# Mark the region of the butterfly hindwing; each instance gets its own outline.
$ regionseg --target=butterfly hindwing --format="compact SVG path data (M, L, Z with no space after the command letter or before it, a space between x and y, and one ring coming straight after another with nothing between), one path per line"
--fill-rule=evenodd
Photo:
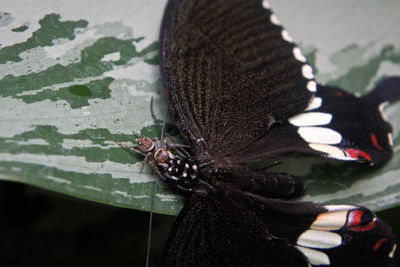
M306 112L313 112L324 115L331 116L330 122L323 125L317 126L324 130L327 129L331 130L333 134L336 132L337 140L332 139L325 142L315 142L311 140L307 140L308 136L302 134L300 121L298 132L303 139L307 141L312 149L326 153L330 157L343 160L351 160L368 162L372 165L381 165L391 157L392 153L392 138L391 136L392 128L389 123L385 121L382 115L383 106L383 102L377 102L381 98L376 94L376 98L368 97L363 97L359 98L349 93L334 87L322 87L320 86L316 97L320 97L323 102L320 108ZM340 150L342 154L329 153L330 145ZM397 78L398 82L397 91L400 91L400 78ZM295 120L288 120L295 124ZM386 88L388 92L392 88ZM399 100L393 97L393 101ZM324 145L326 145L327 151L325 151ZM380 92L385 93L385 89Z
M364 162L377 166L381 165L392 157L392 127L383 117L382 111L385 105L400 100L400 77L391 77L381 82L368 95L357 97L338 88L319 85L318 90L306 110L288 119L288 122L274 127L262 138L250 146L241 155L240 159L231 159L240 162L252 162L276 157L314 155L319 155L340 160Z
M321 205L305 202L292 202L276 199L265 198L243 191L227 191L225 188L223 192L210 192L203 194L193 194L190 198L179 216L171 233L164 252L162 266L322 266L332 266L336 267L351 266L393 266L391 258L395 249L394 239L388 226L377 218L368 210L362 207L346 205Z
M183 137L192 148L200 161L206 156L216 161L224 156L239 151L258 138L268 130L271 125L278 121L282 121L302 111L307 105L316 87L311 67L307 64L299 48L293 44L287 32L281 26L276 18L261 0L202 0L198 1L184 0L170 0L167 6L163 20L160 39L161 71L164 89L169 101L169 106Z
M277 266L307 267L301 252L286 245L287 241L283 239L272 243L272 236L265 227L265 225L250 209L234 199L225 195L226 191L207 194L193 194L187 201L177 219L168 239L160 266Z

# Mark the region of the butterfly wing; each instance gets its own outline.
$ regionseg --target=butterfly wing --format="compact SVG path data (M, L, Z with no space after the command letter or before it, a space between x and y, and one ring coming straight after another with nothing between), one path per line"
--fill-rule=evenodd
M275 122L281 122L305 109L316 87L311 68L305 61L304 57L269 9L264 7L261 0L197 0L169 0L163 19L160 40L160 61L163 86L169 101L169 106L182 135L197 155L199 162L210 158L215 161L244 148L264 134Z
M377 218L368 210L362 207L342 205L320 205L303 202L291 202L275 199L264 198L250 193L224 190L223 192L213 192L193 194L188 201L178 217L165 248L161 266L300 266L382 266L393 266L392 258L395 247L394 239L390 229L385 223Z
M212 160L225 169L233 168L231 162L244 164L276 157L302 155L320 155L341 160L368 162L372 165L381 165L391 157L391 126L383 120L380 110L383 103L397 101L400 97L399 78L394 77L383 82L371 93L361 98L356 97L339 89L320 85L317 90L311 71L300 51L291 41L286 32L269 9L264 7L261 0L240 1L236 0L230 1L226 0L208 1L171 0L168 4L163 21L160 40L161 70L164 88L169 100L170 107L181 133L197 155L199 162ZM311 91L316 91L314 97Z
M163 257L160 266L282 266L307 267L306 262L300 252L287 245L285 239L272 242L272 236L265 227L264 223L248 209L221 194L213 194L211 195L193 194L187 201L177 219L166 244ZM300 229L294 236L302 234Z
M319 85L315 96L306 110L290 118L287 123L278 125L240 154L240 158L231 158L230 161L249 163L275 157L302 155L320 155L340 160L366 162L372 165L381 165L392 157L392 128L389 123L384 120L382 112L385 105L400 100L400 77L391 77L381 82L368 94L359 98L338 88Z

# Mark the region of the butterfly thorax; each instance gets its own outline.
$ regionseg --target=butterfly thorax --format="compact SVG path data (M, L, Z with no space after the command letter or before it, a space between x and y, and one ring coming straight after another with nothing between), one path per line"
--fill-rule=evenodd
M141 137L136 140L138 149L146 156L146 160L154 167L159 177L168 182L179 189L186 191L192 191L192 189L196 180L197 176L198 167L196 163L190 156L190 155L183 150L169 146L165 141L161 141L156 138L153 140L146 137Z

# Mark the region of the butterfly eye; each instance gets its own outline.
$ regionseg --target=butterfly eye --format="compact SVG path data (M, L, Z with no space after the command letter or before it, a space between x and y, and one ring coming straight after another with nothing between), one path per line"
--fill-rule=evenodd
M152 151L154 148L154 143L150 138L144 137L140 137L142 138L137 138L136 141L137 145L139 150L146 153Z
M167 161L169 157L169 153L170 154L167 150L163 149L158 149L154 154L154 159L155 159L157 163L163 163Z

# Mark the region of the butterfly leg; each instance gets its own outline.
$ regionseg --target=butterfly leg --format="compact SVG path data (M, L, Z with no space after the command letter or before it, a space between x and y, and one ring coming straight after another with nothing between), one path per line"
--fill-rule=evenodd
M138 133L134 131L132 131L133 135L137 138L143 137L141 135L141 134Z
M173 151L182 157L185 158L192 158L189 152L185 149L189 147L189 146L183 144L175 143L171 143L173 144L168 144L169 147L175 150Z
M142 173L144 166L147 162L152 163L148 161L150 160L149 159L152 154L153 153L148 153L146 154L139 150L133 147L123 144L119 142L114 142L118 145L123 148L128 150L139 154L145 157L142 163L142 165L140 169L140 173Z
M153 162L149 160L151 158L152 154L151 152L150 152L146 154L144 160L142 161L142 165L139 173L143 173L142 172L146 163L148 163L153 166L154 163Z
M172 148L190 148L190 146L188 145L177 143L173 143L168 145Z
M126 145L116 141L117 142L113 142L115 143L121 147L128 150L139 154L143 156L146 156L146 154L145 154L141 151L131 146Z

